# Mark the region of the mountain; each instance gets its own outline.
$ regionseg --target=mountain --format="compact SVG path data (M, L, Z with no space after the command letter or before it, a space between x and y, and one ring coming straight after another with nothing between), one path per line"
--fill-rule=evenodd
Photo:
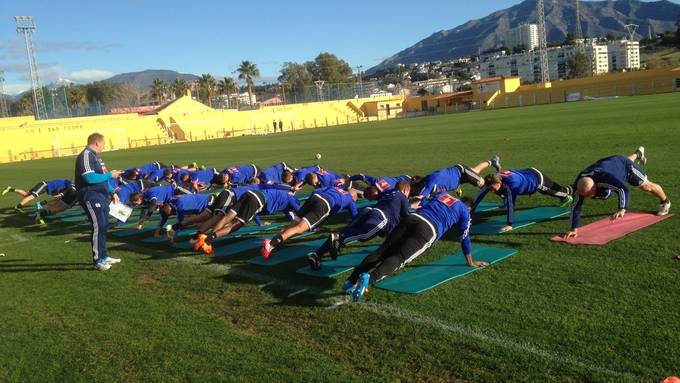
M501 45L501 34L523 23L537 23L536 0L526 0L514 6L495 12L481 19L473 20L452 29L439 31L410 47L388 58L378 65L368 70L369 75L377 70L394 66L394 65L452 59L477 54L480 49L484 51ZM625 35L624 24L636 24L640 26L638 37L647 36L649 25L657 33L676 29L675 23L680 17L680 5L666 0L661 1L645 2L637 0L580 1L581 24L584 35L590 37L600 37L610 33L616 36ZM545 14L548 41L564 40L567 32L575 33L576 16L574 0L545 0Z
M186 80L188 83L199 79L197 75L175 72L177 71L165 70L146 70L138 72L133 72L118 74L103 81L110 83L124 83L132 85L142 90L150 88L154 79L160 79L169 84L175 81L175 79L180 78Z

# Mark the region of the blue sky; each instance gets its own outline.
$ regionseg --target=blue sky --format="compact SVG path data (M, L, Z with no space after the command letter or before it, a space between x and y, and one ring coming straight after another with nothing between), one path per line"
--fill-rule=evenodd
M400 0L332 1L306 0L235 2L231 1L125 0L70 0L52 1L24 0L18 1L2 0L0 11L0 68L6 71L5 92L12 94L28 89L25 53L22 40L16 33L13 15L33 15L38 29L34 36L42 84L47 84L61 78L82 82L105 79L113 74L148 69L168 69L196 74L210 73L218 77L230 76L242 60L249 59L257 64L265 81L277 77L282 64L287 61L301 62L312 59L323 50L334 53L354 66L372 67L387 57L442 29L450 29L472 19L483 17L494 11L512 6L521 0L485 0L481 1L437 0L418 2Z

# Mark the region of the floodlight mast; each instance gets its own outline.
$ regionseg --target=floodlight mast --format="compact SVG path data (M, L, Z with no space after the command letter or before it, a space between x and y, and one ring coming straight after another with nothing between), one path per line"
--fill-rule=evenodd
M36 120L46 119L48 117L42 91L42 88L38 74L35 56L35 51L32 39L32 35L36 30L35 23L32 16L15 16L15 21L17 25L17 33L23 34L28 61L29 72L33 94L33 107Z

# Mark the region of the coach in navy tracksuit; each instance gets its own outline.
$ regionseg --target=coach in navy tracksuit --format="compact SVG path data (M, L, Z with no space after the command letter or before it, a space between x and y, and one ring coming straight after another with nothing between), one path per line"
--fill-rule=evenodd
M108 220L110 195L114 191L109 185L108 180L112 178L118 178L122 172L116 170L107 172L104 162L97 156L103 151L105 144L104 136L98 133L93 133L88 138L88 145L77 157L75 167L75 182L78 193L78 199L92 225L92 244L93 260L95 268L101 271L108 270L112 264L120 262L120 259L108 257L106 250L106 237L108 225ZM117 200L115 194L113 200Z

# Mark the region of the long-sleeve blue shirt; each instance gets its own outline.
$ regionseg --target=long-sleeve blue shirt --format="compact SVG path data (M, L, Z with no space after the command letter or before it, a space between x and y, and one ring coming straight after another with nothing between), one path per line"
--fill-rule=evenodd
M56 195L61 193L72 185L72 181L68 179L57 179L51 180L46 182L47 186L47 195Z
M581 172L574 183L574 190L577 190L577 184L580 178L589 177L595 182L596 192L592 199L607 199L614 195L618 196L618 209L628 209L629 203L629 191L627 187L628 174L632 165L632 161L626 157L622 156L611 156L606 158L601 159ZM580 216L584 198L575 191L571 215L571 225L572 229L580 227Z
M290 170L285 163L281 163L274 165L263 170L262 170L258 176L262 183L266 184L277 183L282 183L282 173L286 170Z
M499 173L502 180L502 185L498 192L504 199L507 210L507 224L512 225L514 218L514 209L517 195L530 195L536 192L540 182L534 172L530 169L526 169L514 170L510 169ZM473 204L473 212L490 190L486 184L478 193Z
M355 218L358 214L355 202L349 192L343 189L334 187L323 187L315 190L312 194L317 194L329 203L331 210L331 214L333 214L345 210L349 210L351 217Z
M266 189L261 191L264 195L266 200L266 206L262 213L263 214L272 214L281 211L286 213L287 217L291 220L295 218L295 214L300 210L300 206L298 200L287 192L283 190L271 189Z
M215 197L210 194L189 194L187 195L181 195L174 198L169 202L174 206L177 217L177 222L182 222L185 215L199 214L207 208L210 202ZM164 226L167 221L168 216L163 216L159 225L160 227Z
M339 180L345 177L341 174L334 172L321 169L314 172L317 176L318 180L322 187L332 187L337 186Z
M317 165L313 165L315 166L303 167L298 169L293 172L294 180L294 182L298 183L303 182L307 174L315 172L322 169Z
M230 183L235 184L247 184L250 180L256 176L256 172L257 168L253 163L248 165L238 166L231 167L223 170L223 173L229 174L230 178Z
M118 196L121 203L126 204L129 202L130 196L134 193L142 192L144 189L144 182L141 180L135 180L137 181L132 181L117 187L115 192Z
M425 185L419 194L424 198L428 198L432 194L436 194L444 191L455 190L460 186L460 181L461 175L459 167L456 166L448 168L440 169L426 176Z
M396 189L397 184L402 181L410 181L411 177L407 175L392 177L374 177L360 173L353 175L348 179L351 181L361 180L372 186L376 187L380 193Z
M437 239L440 239L453 225L457 226L461 241L461 247L464 254L471 254L471 243L469 235L469 230L471 222L470 214L468 206L462 201L454 197L447 193L439 193L431 201L414 213L426 219L435 227L437 234Z

